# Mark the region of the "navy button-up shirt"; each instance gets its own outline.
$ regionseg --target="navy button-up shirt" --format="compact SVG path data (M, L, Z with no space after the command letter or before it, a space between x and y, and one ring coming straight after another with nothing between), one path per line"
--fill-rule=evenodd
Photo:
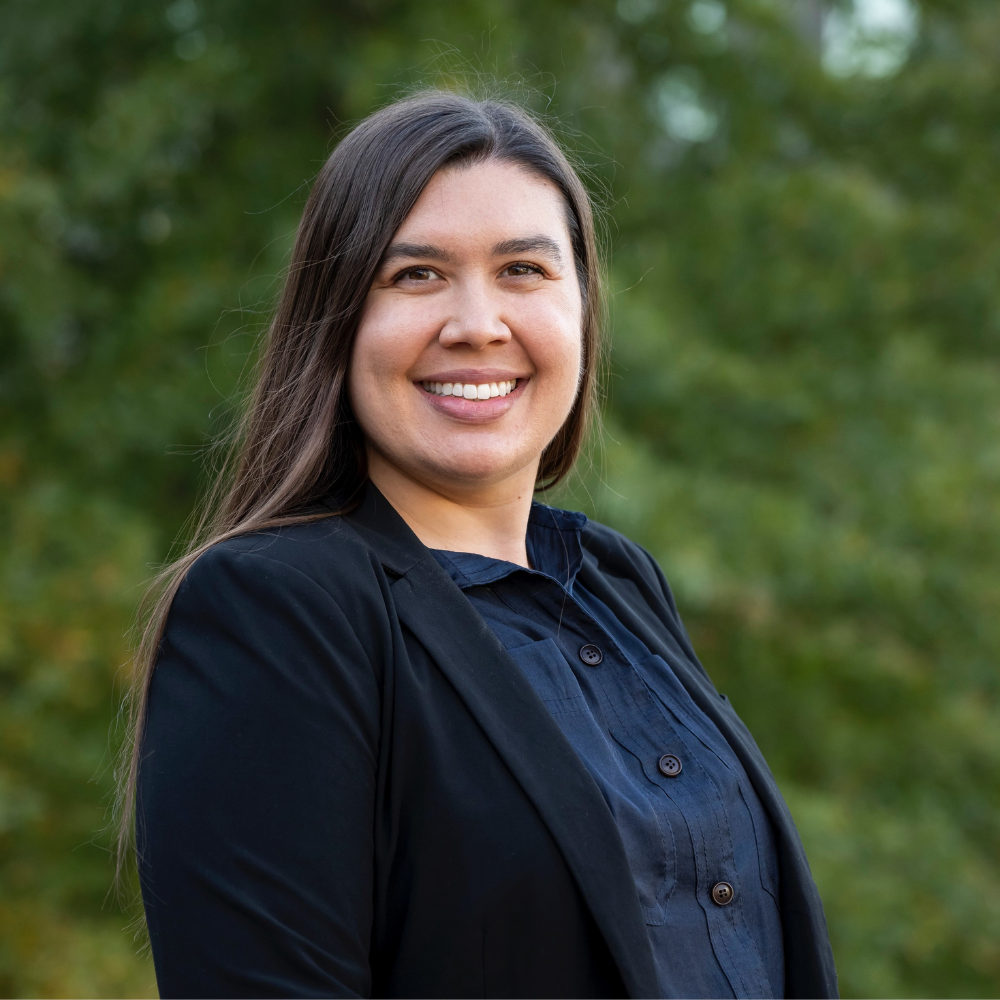
M598 784L620 831L643 909L663 997L783 997L784 959L778 899L778 866L771 825L737 757L712 721L697 707L664 659L652 653L576 580L583 558L580 534L587 517L535 503L528 522L527 551L531 569L475 554L433 550L437 557L523 671ZM726 906L713 901L713 887L729 882L736 894Z

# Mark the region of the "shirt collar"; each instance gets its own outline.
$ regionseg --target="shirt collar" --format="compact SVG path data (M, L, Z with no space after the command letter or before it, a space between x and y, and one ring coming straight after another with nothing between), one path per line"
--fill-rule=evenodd
M527 570L513 563L473 553L431 550L435 558L461 589L493 583L517 571L538 574L552 579L571 593L583 560L581 533L588 519L583 513L568 511L533 502L530 510L526 538L527 553L531 569Z

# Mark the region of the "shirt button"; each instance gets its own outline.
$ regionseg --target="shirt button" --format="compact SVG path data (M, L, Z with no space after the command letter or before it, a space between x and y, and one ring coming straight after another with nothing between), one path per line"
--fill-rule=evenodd
M665 754L658 760L658 769L665 777L676 777L681 773L683 764L680 759L676 756L672 754Z
M711 891L712 900L716 904L720 906L728 905L735 898L735 892L730 883L722 881L714 885Z
M579 653L580 658L587 666L597 666L603 661L603 654L600 648L593 644L585 644L580 648Z

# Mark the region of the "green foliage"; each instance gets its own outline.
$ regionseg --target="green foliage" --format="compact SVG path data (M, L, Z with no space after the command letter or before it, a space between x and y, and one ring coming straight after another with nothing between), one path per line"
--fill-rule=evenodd
M996 135L1000 9L988 0L923 0L909 58L892 73L840 76L823 69L816 30L821 0L609 0L411 5L394 0L194 2L8 0L0 14L0 658L0 994L133 996L154 991L149 960L137 956L125 917L107 902L113 681L127 654L124 634L149 566L163 560L190 510L199 482L198 448L227 420L227 405L267 318L306 189L340 129L413 83L449 82L455 73L527 79L519 92L558 125L609 206L614 340L605 439L566 496L649 546L664 565L703 660L756 734L797 816L827 907L844 993L855 996L994 996L1000 988L1000 583L998 292L1000 152Z

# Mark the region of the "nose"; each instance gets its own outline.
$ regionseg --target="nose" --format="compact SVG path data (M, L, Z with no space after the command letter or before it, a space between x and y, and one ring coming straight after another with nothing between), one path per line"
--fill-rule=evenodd
M479 351L489 345L507 343L511 338L511 331L500 315L500 303L484 287L465 287L456 298L454 311L443 326L439 335L439 343L446 348L464 344Z

